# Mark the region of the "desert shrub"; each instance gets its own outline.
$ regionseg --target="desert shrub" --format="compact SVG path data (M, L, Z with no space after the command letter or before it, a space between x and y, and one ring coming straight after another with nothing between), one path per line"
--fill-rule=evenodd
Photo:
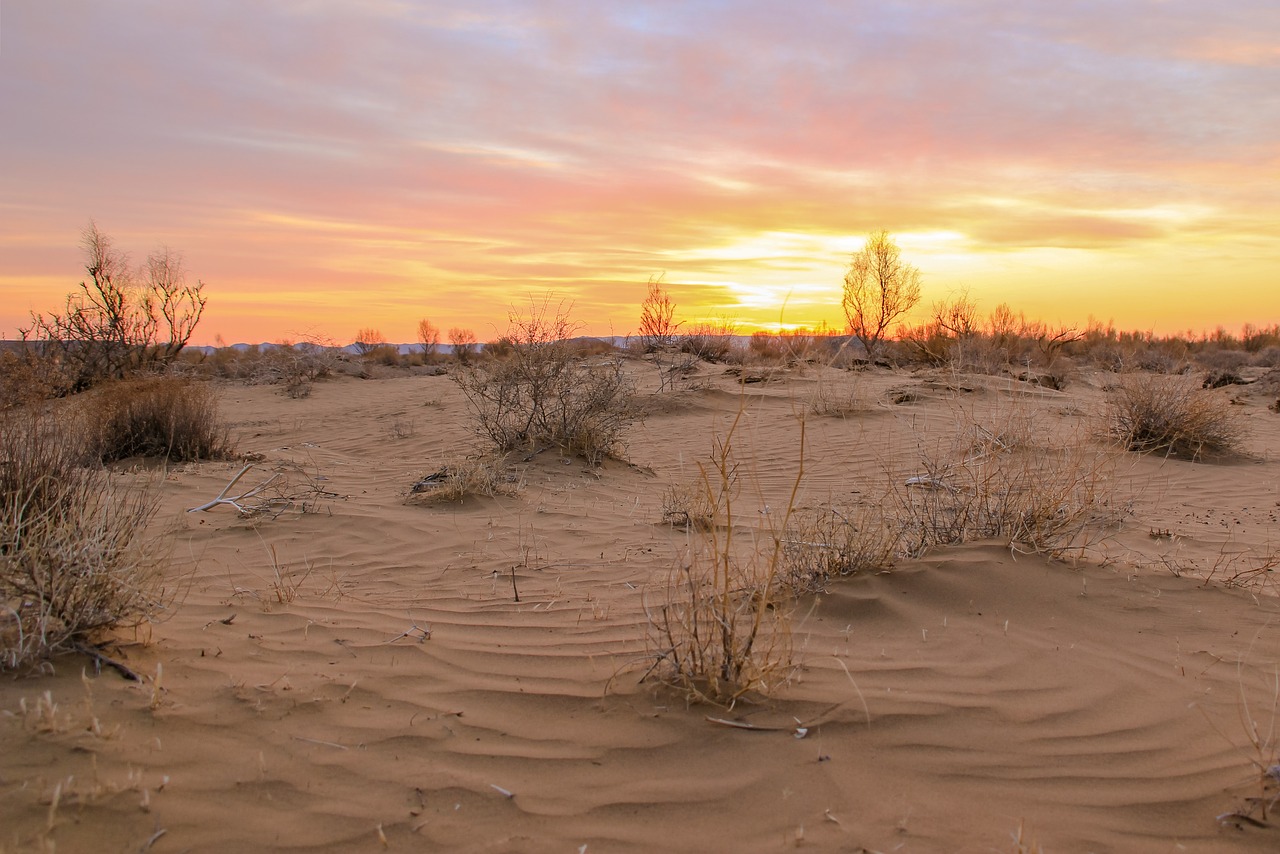
M516 495L524 488L523 477L512 468L504 455L493 456L483 455L447 463L431 474L418 480L410 488L410 499L425 503L459 503L470 496L494 497L500 495Z
M697 357L709 362L722 362L730 357L734 349L734 337L737 331L732 323L723 321L701 323L691 327L688 333L677 337L677 348L680 352Z
M717 517L723 515L723 507L713 503L728 494L722 490L719 495L707 489L704 480L700 476L690 481L669 485L664 491L662 499L661 515L663 523L677 527L684 527L687 531L700 530L704 531L711 530L717 523Z
M93 427L86 438L86 444L95 458L103 462L110 462L134 456L157 456L173 461L226 458L232 455L233 446L227 425L220 419L215 392L208 384L174 377L158 377L148 379L123 381L106 385L92 393L84 402L88 420Z
M1095 534L1112 520L1112 456L1080 434L1054 436L1042 427L1036 414L1016 401L988 423L960 409L957 413L957 427L953 435L932 449L923 449L914 475L891 481L889 512L900 537L898 551L905 556L918 556L933 547L997 537L1024 551L1059 555L1087 548Z
M1241 351L1233 350L1210 349L1196 354L1195 361L1200 365L1212 371L1225 372L1236 372L1241 368L1250 364L1250 354Z
M25 406L67 394L71 390L68 378L53 359L42 356L32 348L24 348L19 351L6 351L0 354L0 410Z
M736 466L732 445L736 421L724 440L718 442L710 464L701 468L702 505L716 508L717 522L692 542L687 561L681 559L672 569L658 603L646 602L649 647L654 661L649 671L694 699L730 705L750 691L765 692L789 676L792 662L789 594L781 580L783 538L781 532L786 528L803 473L803 430L801 440L800 469L778 530L756 531L742 544L735 523Z
M1267 367L1271 368L1280 367L1280 346L1267 346L1257 352L1251 360L1251 364L1256 367Z
M867 505L846 505L821 507L793 514L791 525L786 532L782 556L782 573L784 582L795 591L812 592L821 590L830 579L870 571L878 571L892 564L899 546L898 535L881 508Z
M640 415L633 401L635 387L625 372L620 356L586 359L575 356L571 339L574 328L565 305L552 306L546 299L541 303L531 302L527 315L512 310L507 338L512 344L508 356L470 364L452 376L466 397L477 433L501 452L559 447L596 464L616 450L624 430Z
M1194 378L1176 376L1132 375L1124 379L1114 390L1104 410L1105 430L1127 449L1144 453L1163 452L1169 455L1195 459L1203 455L1235 451L1243 439L1244 427L1226 399L1210 391L1203 390Z
M83 466L82 436L76 420L63 410L57 418L49 412L26 409L0 414L0 668L16 669L93 639L99 632L144 621L164 605L156 548L142 535L157 506L147 491L122 487L100 468Z
M1080 446L1059 448L1022 448L959 456L954 455L926 456L923 461L924 473L908 479L896 492L895 523L901 531L900 553L914 557L936 546L956 544L980 539L999 538L1025 551L1058 556L1089 545L1089 535L1108 521L1110 492L1107 459Z
M363 355L365 358L378 364L388 367L399 367L402 363L402 357L397 347L389 344L381 344L373 348Z

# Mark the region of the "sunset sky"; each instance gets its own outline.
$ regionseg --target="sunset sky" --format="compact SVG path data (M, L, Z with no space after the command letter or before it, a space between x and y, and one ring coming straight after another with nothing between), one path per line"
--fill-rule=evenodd
M263 341L317 335L348 343L360 327L378 327L390 341L414 341L419 317L496 337L509 305L549 291L572 300L587 333L633 333L647 279L662 272L683 319L733 318L745 328L843 323L838 303L844 267L870 231L887 228L922 272L926 305L966 289L985 312L1002 302L1052 323L1082 324L1091 316L1158 333L1280 323L1280 5L1273 0L1109 0L1046 2L747 0L472 2L293 0L0 0L0 337L14 337L32 310L55 309L84 276L79 237L91 218L138 262L160 243L181 251L210 298L198 341Z

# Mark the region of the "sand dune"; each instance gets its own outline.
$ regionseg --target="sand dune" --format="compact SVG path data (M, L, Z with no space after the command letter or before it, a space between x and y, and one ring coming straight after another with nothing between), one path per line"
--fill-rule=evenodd
M691 477L739 412L743 529L785 507L800 461L799 422L806 424L800 506L872 492L950 434L960 420L1034 418L1044 437L1091 430L1107 377L1083 377L1063 393L987 377L805 370L745 387L708 365L696 387L653 397L648 418L628 433L625 457L594 469L550 450L523 464L520 494L439 506L405 501L411 483L473 446L462 396L446 376L321 382L308 400L289 400L268 387L224 387L223 407L245 452L263 455L258 469L303 472L320 493L311 512L245 521L226 507L191 515L239 470L240 463L195 463L163 473L158 528L173 544L172 583L180 595L168 619L117 648L121 659L148 679L140 686L74 657L56 661L48 675L0 682L0 844L5 850L118 851L326 850L331 851L1013 851L1017 834L1048 851L1265 851L1280 848L1280 830L1217 816L1247 809L1280 749L1280 738L1255 750L1249 720L1270 738L1280 655L1280 601L1269 593L1204 584L1200 576L1275 549L1280 507L1280 422L1263 397L1235 391L1250 431L1246 457L1198 463L1119 455L1113 475L1122 522L1075 565L981 541L934 551L881 573L839 580L798 604L793 620L794 667L769 696L750 696L731 709L689 704L678 693L647 680L645 607L687 545L689 534L660 523L663 489ZM816 394L856 404L839 416L810 414Z

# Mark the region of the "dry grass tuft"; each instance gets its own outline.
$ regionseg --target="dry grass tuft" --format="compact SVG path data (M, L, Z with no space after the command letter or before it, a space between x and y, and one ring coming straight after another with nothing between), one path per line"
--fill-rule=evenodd
M139 624L155 614L167 601L160 579L160 561L155 544L142 536L157 506L148 491L122 487L100 468L82 467L82 442L72 422L59 421L42 411L28 409L3 415L0 433L0 668L17 669L94 639L104 629Z
M1032 417L1014 412L991 427L971 422L962 424L950 443L920 454L921 472L892 482L893 521L900 531L900 553L916 557L934 547L997 537L1024 551L1060 556L1086 549L1114 518L1111 456L1082 437L1039 435Z
M90 437L90 445L94 457L105 463L137 456L161 457L173 461L228 458L233 455L234 446L227 426L220 417L215 393L208 384L175 377L159 377L118 382L102 386L88 395L84 403L87 420L96 427Z
M887 520L882 508L863 504L823 507L795 513L784 542L783 557L783 575L785 583L796 592L816 592L822 590L830 579L870 571L880 571L893 563L899 548L899 533Z
M1244 436L1244 425L1223 397L1203 390L1193 378L1177 376L1132 375L1124 379L1114 391L1104 413L1107 432L1120 441L1126 449L1143 453L1160 452L1193 460L1207 454L1221 454L1237 451Z
M505 455L497 456L480 456L447 463L435 472L414 483L410 490L410 499L425 503L455 503L463 501L469 496L494 497L500 495L516 495L524 488L524 478L510 466Z

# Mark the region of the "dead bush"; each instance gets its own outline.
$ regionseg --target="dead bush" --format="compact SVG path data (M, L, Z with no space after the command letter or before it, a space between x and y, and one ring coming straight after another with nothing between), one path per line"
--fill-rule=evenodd
M208 384L174 377L159 377L113 383L92 392L84 401L88 422L94 427L87 437L87 445L94 457L102 462L111 462L135 456L162 457L171 461L227 458L233 454L233 446L227 425L220 419L215 392Z
M1127 449L1143 453L1163 452L1170 456L1197 459L1206 454L1228 453L1237 450L1244 436L1244 426L1225 398L1210 391L1203 390L1195 379L1181 376L1131 375L1122 380L1113 391L1104 411L1106 431Z
M98 632L143 622L165 605L158 550L142 535L157 506L148 491L121 486L99 467L83 467L82 437L73 418L56 418L50 412L30 409L0 414L0 669L23 667L96 638Z
M616 451L623 431L640 416L634 401L634 387L619 355L585 358L577 356L571 340L575 329L564 304L551 305L549 300L531 301L526 315L512 309L506 340L511 344L507 356L470 364L452 376L468 400L477 433L501 452L559 447L594 464Z

